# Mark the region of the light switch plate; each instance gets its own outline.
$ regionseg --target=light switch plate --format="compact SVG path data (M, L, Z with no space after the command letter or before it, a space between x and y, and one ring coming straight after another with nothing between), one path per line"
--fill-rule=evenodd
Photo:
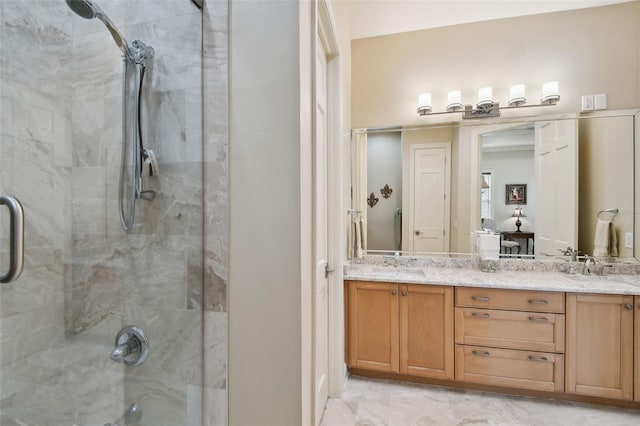
M593 111L594 109L594 96L592 95L583 95L582 98L582 111Z
M594 95L594 109L597 110L602 110L607 109L607 95L605 94L598 94Z

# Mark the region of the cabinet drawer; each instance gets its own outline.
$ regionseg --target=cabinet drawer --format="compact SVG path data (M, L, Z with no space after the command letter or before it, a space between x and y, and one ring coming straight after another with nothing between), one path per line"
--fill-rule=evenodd
M564 315L549 313L540 313L464 308L455 308L455 342L459 344L475 345L548 352L564 352L564 330L565 320Z
M543 312L564 313L565 309L565 297L563 292L549 292L518 290L511 290L480 288L461 287L456 289L456 306L526 311Z
M455 380L482 384L542 391L559 392L564 391L564 356L560 355L547 353L489 348L474 346L456 345L455 366Z

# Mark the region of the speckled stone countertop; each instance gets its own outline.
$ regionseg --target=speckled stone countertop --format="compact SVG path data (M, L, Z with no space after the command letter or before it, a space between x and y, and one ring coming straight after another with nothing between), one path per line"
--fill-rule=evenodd
M572 274L556 271L520 270L500 269L494 273L484 272L478 268L464 267L410 266L403 265L393 266L383 266L375 263L369 263L349 264L345 266L344 279L349 280L421 284L428 284L493 288L589 293L619 294L628 295L640 295L640 275L611 274L602 276L592 275Z

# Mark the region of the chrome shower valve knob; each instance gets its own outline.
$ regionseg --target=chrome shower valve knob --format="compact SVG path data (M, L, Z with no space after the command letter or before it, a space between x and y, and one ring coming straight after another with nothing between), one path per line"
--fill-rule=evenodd
M148 339L143 330L135 326L125 326L118 334L115 341L115 347L110 356L111 360L130 366L138 366L143 364L147 359L149 355L149 344Z

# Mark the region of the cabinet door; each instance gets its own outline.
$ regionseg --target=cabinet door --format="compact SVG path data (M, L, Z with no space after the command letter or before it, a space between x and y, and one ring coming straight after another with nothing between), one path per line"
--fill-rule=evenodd
M349 305L349 334L348 338L349 348L348 366L351 367L389 372L398 372L398 285L389 283L350 282L348 301Z
M635 311L634 318L635 324L634 331L634 355L633 359L635 364L633 369L635 373L635 379L633 382L635 385L635 389L633 393L635 401L640 401L640 296L635 296Z
M566 316L567 328L566 336L567 340L566 354L567 358L566 392L580 394L621 399L633 399L633 296L568 294L567 299L567 312Z
M445 379L454 379L453 308L453 289L449 287L418 285L400 285L400 372L404 374Z

